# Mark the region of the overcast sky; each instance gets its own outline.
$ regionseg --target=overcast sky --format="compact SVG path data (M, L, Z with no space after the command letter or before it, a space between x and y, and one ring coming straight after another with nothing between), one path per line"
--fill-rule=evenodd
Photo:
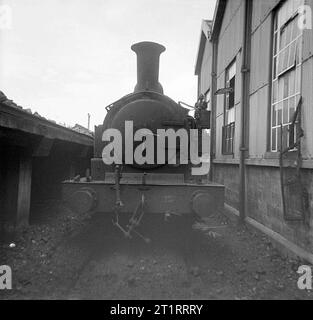
M181 100L191 104L196 100L196 79L194 69L199 42L201 23L202 19L212 19L216 0L0 0L0 4L10 5L12 15L12 24L9 30L0 30L0 89L11 99L25 108L29 108L50 119L70 125L77 123L87 126L87 113L91 113L91 126L102 123L105 115L105 107L133 90L136 83L136 55L130 49L131 44L142 41L153 41L163 44L167 50L161 55L160 78L165 94L177 101Z

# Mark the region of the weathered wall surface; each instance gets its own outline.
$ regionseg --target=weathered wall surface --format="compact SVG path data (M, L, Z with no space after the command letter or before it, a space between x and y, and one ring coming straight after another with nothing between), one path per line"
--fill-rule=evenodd
M230 206L238 210L239 208L239 169L238 165L234 165L214 164L214 176L213 178L215 182L225 185L225 202Z
M250 91L250 107L249 111L250 117L250 123L254 123L249 128L249 158L264 158L267 151L267 142L269 132L268 128L269 108L269 97L271 93L270 86L271 66L272 17L272 9L280 2L276 0L269 0L265 1L253 1L252 30L251 70ZM313 61L312 63L313 41L312 30L304 30L303 39L303 48L302 83L303 111L303 128L305 132L302 147L303 158L307 160L312 159L313 155L313 127L310 119L313 119L313 110L312 106L313 96L313 84L312 80L313 74ZM312 0L307 0L305 3L313 7Z
M218 63L218 74L220 74L232 61L241 48L242 44L242 36L244 17L244 0L232 0L227 2L227 4L219 36Z
M302 77L302 86L303 108L303 127L305 135L302 146L302 151L304 159L311 160L313 159L313 94L313 30L305 29L303 36L303 54ZM306 0L306 4L310 6L313 12L313 0Z
M259 24L251 36L251 62L250 85L250 93L249 112L250 124L254 124L249 126L249 158L263 158L267 150L268 121L269 109L270 82L271 68L271 42L272 18L269 14L260 26ZM255 13L252 18L259 16L254 12L263 7L257 4L256 6L257 1L254 1L253 12ZM256 21L253 21L253 25L255 25Z
M241 57L242 37L244 14L244 0L231 0L233 1L228 1L219 37L218 44L217 82L217 88L220 89L225 87L225 69L236 59L236 76L235 99L235 130L234 153L234 157L222 155L222 128L224 124L224 95L219 95L217 98L216 115L216 159L222 160L232 158L239 159L240 126L240 108L241 86Z
M270 155L268 151L270 104L271 87L272 29L274 9L281 2L277 0L254 0L253 5L251 39L251 55L249 117L249 159L247 159L246 182L246 193L247 215L301 247L311 252L313 248L313 165L312 159L313 153L313 41L312 30L304 30L303 39L302 91L303 104L302 125L305 135L302 141L303 168L301 172L302 182L309 195L309 206L305 211L308 221L286 221L284 216L280 180L278 153ZM236 108L235 119L236 123L234 148L235 156L222 156L222 129L224 117L224 95L217 96L216 115L216 158L214 162L213 178L216 182L224 184L226 188L226 203L234 208L239 209L239 160L241 76L241 58L243 11L243 1L229 0L227 4L219 37L218 50L218 67L217 88L223 88L225 84L225 70L235 57L237 64L235 104ZM305 3L313 8L313 0L306 0Z
M206 43L204 51L203 59L201 68L200 83L200 93L204 94L210 89L211 85L211 80L212 60L212 46L211 42L207 39L206 38Z
M249 166L247 172L247 206L248 216L260 222L287 239L304 248L312 252L313 248L313 238L312 227L313 223L312 214L313 174L312 170L303 170L302 174L303 182L309 189L311 208L308 210L311 211L309 225L302 221L296 221L292 222L284 220L283 212L283 208L280 183L280 175L279 168L264 167L258 166Z
M269 15L271 15L272 10L278 5L281 0L262 0L260 1L256 0L258 1L253 1L253 5L252 26L252 32L255 32L258 27L263 23L265 19L267 19Z
M270 96L271 59L272 55L271 49L272 33L272 10L280 1L269 0L267 1L253 1L251 69L250 90L250 99L249 154L249 159L262 159L266 158L268 136L269 132L268 127ZM247 172L247 193L248 215L302 247L312 251L312 230L303 222L287 222L283 216L282 197L280 183L279 163L277 159L272 162L273 167L249 166ZM302 93L303 100L302 111L302 126L304 130L305 136L302 142L302 153L303 159L308 160L312 159L313 149L313 127L312 123L313 115L312 103L313 99L313 92L312 45L313 41L312 30L304 30L303 38ZM302 169L303 182L306 186L310 196L310 207L307 211L312 223L312 170ZM313 8L311 0L306 1ZM312 167L312 163L305 166Z

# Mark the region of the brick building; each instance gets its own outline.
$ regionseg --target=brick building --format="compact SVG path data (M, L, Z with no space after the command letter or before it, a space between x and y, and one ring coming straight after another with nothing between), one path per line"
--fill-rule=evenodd
M312 16L313 0L217 0L213 21L203 20L195 73L198 78L198 94L204 94L211 110L211 177L213 181L224 184L226 188L226 208L273 238L278 244L299 256L313 262L313 83L313 47Z

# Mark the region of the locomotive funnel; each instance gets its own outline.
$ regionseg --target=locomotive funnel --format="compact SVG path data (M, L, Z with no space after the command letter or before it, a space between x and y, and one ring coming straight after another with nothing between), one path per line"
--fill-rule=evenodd
M141 42L133 45L131 48L137 55L137 84L135 88L134 93L147 90L152 91L163 94L163 90L162 86L159 82L159 62L160 54L166 50L165 47L157 43L151 42Z

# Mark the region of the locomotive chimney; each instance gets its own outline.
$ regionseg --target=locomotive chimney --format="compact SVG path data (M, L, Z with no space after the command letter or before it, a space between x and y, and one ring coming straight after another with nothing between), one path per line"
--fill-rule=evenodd
M131 48L137 55L137 84L134 91L134 93L147 90L152 91L163 94L163 90L162 86L159 82L159 60L161 53L165 51L165 47L157 43L151 42L141 42L133 45Z

